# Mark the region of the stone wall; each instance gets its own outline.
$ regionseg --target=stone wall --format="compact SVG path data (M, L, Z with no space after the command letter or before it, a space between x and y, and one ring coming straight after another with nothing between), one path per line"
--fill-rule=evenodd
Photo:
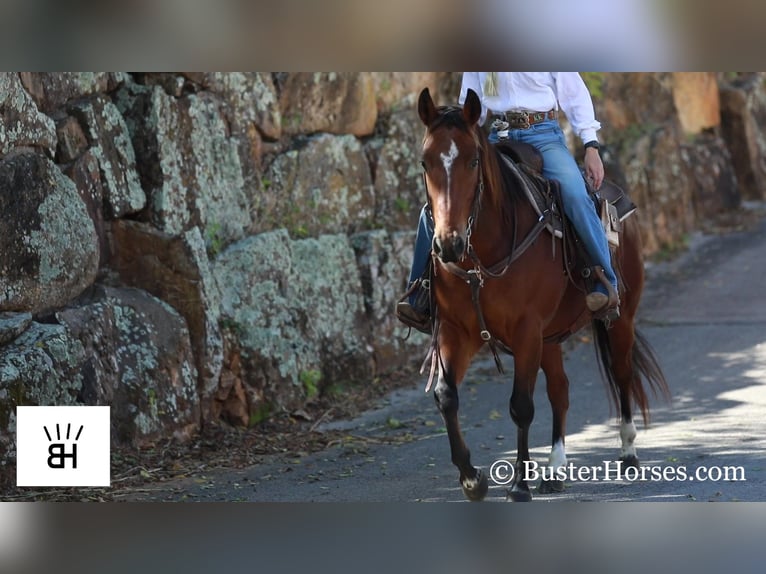
M205 424L251 425L275 413L298 408L310 395L342 381L366 384L385 371L399 368L425 349L422 335L407 339L391 313L408 273L417 214L424 197L418 159L422 128L415 113L415 97L427 85L442 103L454 103L460 76L444 73L6 73L0 75L0 461L12 460L16 405L73 404L112 405L113 441L143 447L163 437L189 438ZM738 205L741 196L764 199L763 77L758 75L732 77L701 74L593 74L609 175L626 185L639 205L648 254L676 241L705 218Z

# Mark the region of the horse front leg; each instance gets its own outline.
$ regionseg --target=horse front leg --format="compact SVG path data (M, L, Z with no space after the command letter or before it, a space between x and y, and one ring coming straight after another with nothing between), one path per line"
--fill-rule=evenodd
M551 478L544 477L539 484L538 493L545 494L564 492L564 481L554 477L557 470L566 467L567 461L565 447L566 419L569 403L569 380L564 370L562 353L560 345L548 344L543 346L543 352L541 365L546 377L546 384L547 394L552 410L552 431L551 450L548 465L550 470L548 474Z
M438 408L443 418L449 439L452 461L459 471L459 481L466 498L471 501L480 501L484 499L488 491L488 479L486 474L472 465L470 452L463 438L458 418L459 403L458 386L464 376L471 356L465 353L465 343L452 345L441 343L442 359L439 366L438 380L434 390L434 397Z
M517 427L517 456L513 483L507 493L507 499L516 502L524 502L532 500L531 493L526 480L527 464L530 459L529 450L529 431L534 415L534 404L533 397L537 374L541 365L542 343L542 337L531 338L527 336L520 345L514 346L514 378L513 389L509 404L510 415ZM525 326L523 330L528 333L540 332Z

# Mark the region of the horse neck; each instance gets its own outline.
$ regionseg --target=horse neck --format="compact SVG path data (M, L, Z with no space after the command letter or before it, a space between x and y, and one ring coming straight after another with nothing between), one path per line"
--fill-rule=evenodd
M536 221L536 217L528 203L517 197L512 199L510 190L505 189L502 184L499 189L488 189L488 197L483 201L478 213L471 238L472 245L476 254L485 265L489 265L502 259L510 254L514 245L514 233L516 245L522 241L525 235L533 226Z

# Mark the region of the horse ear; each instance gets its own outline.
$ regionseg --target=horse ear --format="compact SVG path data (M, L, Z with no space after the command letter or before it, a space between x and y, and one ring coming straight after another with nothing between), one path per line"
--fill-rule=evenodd
M474 125L479 121L482 109L481 100L474 90L468 89L463 108L463 114L466 121L469 125Z
M426 87L421 91L418 102L418 113L421 120L428 127L436 118L438 114L428 88Z

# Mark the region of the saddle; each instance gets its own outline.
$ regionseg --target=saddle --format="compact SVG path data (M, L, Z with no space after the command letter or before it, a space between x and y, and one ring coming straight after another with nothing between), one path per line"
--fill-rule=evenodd
M564 238L564 219L560 206L561 202L558 187L558 182L545 179L542 174L543 164L543 156L533 145L512 141L504 141L496 146L505 163L518 180L530 203L540 217L546 216L548 231L558 238ZM622 222L636 211L637 207L622 189L613 182L605 180L599 190L594 190L583 174L588 193L601 220L610 245L615 248L619 245L619 234Z
M550 233L561 241L565 273L577 288L587 293L592 292L598 282L607 285L607 281L600 266L595 266L585 249L574 228L565 216L558 182L544 178L542 174L543 160L542 154L531 145L506 140L496 146L505 164L517 179L528 200ZM601 222L613 258L619 245L622 222L636 211L637 207L622 189L612 182L604 181L598 191L594 190L583 174L586 188ZM577 330L576 326L555 336L551 339L561 341Z

